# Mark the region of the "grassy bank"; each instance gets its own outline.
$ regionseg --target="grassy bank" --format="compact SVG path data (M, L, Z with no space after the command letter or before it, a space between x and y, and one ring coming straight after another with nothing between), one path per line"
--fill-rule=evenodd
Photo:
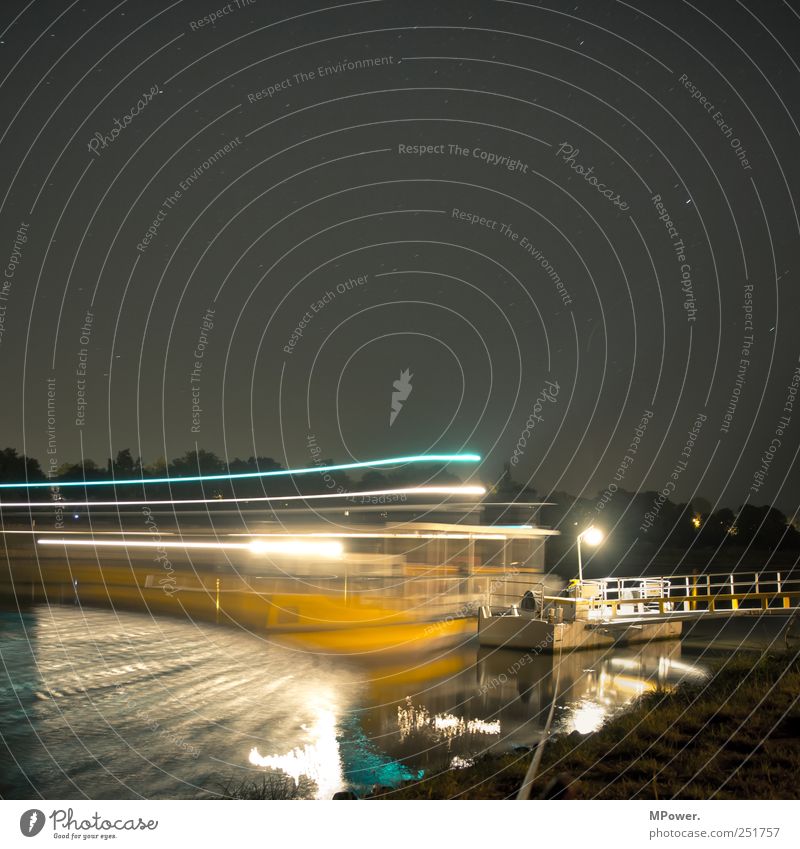
M561 792L563 797L615 799L800 798L800 662L796 654L739 654L717 663L713 679L705 683L684 684L670 692L655 692L641 698L632 709L607 723L594 734L583 736L577 732L548 741L531 797L553 796ZM381 794L382 798L444 799L448 798L491 799L515 797L530 762L531 752L497 757L485 757L466 769L450 770Z

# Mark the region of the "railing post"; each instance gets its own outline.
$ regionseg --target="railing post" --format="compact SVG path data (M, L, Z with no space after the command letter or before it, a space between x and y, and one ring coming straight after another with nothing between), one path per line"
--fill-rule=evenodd
M735 596L735 586L734 575L730 573L730 583L731 595ZM737 610L739 605L738 600L734 596L731 600L732 606L732 610Z

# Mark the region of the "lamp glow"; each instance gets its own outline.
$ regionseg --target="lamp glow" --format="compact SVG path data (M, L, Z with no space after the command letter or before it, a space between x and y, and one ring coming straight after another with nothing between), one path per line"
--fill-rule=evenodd
M583 541L590 545L595 546L599 544L603 539L603 532L599 529L593 526L584 531L581 536L582 536Z

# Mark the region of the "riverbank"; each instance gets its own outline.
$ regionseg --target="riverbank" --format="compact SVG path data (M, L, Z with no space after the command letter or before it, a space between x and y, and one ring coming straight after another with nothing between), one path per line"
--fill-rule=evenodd
M590 735L572 734L551 739L546 746L539 774L532 788L531 798L632 799L704 799L709 798L760 799L800 798L800 658L797 653L740 653L716 660L710 680L682 684L670 692L655 692L640 698L637 704ZM422 799L514 799L533 755L527 751L501 756L487 756L462 769L452 769L375 795L381 798Z

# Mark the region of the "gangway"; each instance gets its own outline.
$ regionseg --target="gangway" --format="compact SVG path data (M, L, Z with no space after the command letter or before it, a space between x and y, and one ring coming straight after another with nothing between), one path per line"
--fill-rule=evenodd
M800 600L800 573L760 572L706 573L686 575L673 575L666 577L606 578L593 582L597 590L588 601L589 610L596 616L599 610L601 616L620 614L635 600L640 612L656 612L660 614L672 612L721 612L791 610L797 607Z
M560 595L546 595L542 585L519 580L515 576L495 583L479 613L479 640L481 644L548 651L558 648L595 648L619 643L642 642L681 636L683 622L700 618L784 614L800 609L800 571L784 572L697 573L688 575L617 577L575 581Z

